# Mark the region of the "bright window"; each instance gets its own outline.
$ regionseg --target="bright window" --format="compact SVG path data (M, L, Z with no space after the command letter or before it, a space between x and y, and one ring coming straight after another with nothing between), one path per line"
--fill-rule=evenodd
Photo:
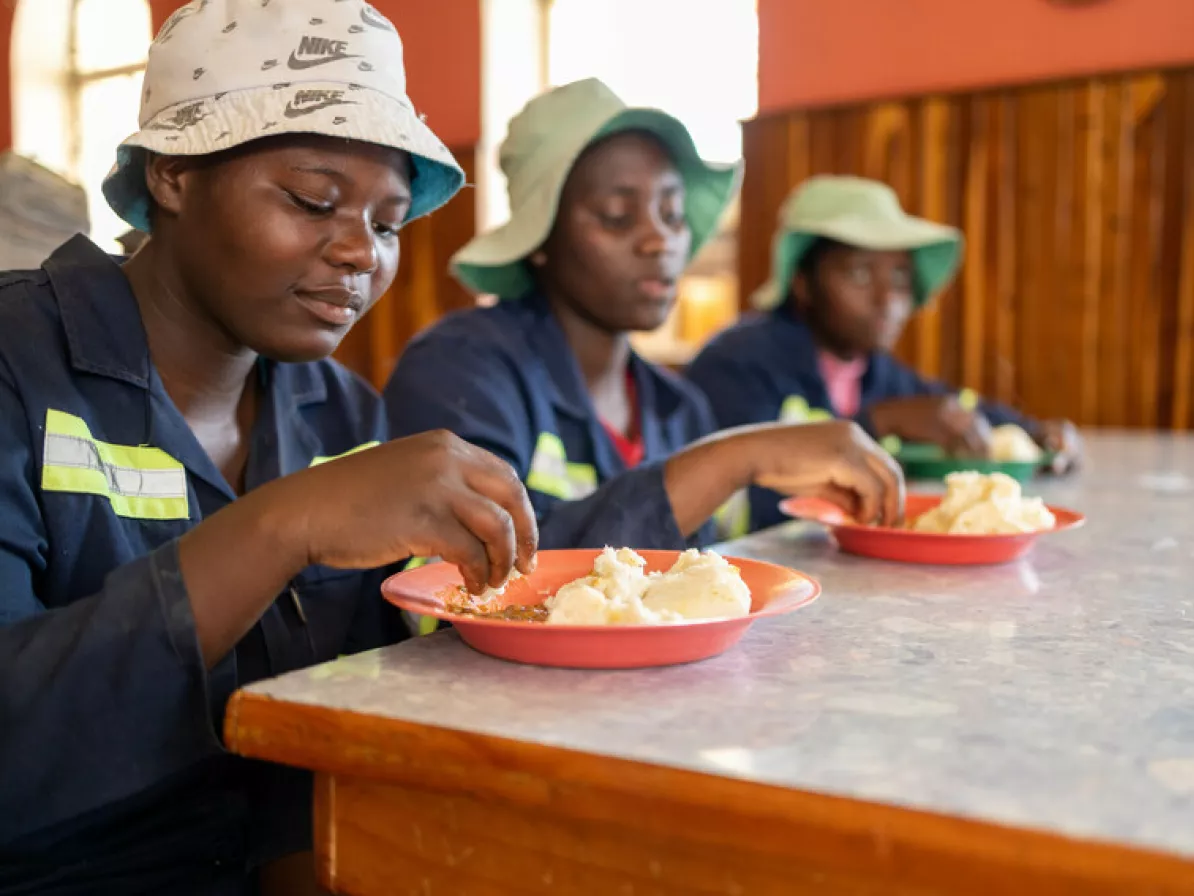
M80 184L87 192L92 238L105 249L117 250L115 239L129 228L107 207L101 191L102 182L114 162L116 145L137 130L140 93L153 26L147 0L20 0L14 34L14 74L16 102L16 150Z
M723 0L703 7L687 0L552 0L550 7L548 55L548 79L555 86L587 77L598 76L631 105L661 107L687 124L702 155L713 161L733 162L742 155L741 131L738 122L754 115L757 109L758 30L756 0Z

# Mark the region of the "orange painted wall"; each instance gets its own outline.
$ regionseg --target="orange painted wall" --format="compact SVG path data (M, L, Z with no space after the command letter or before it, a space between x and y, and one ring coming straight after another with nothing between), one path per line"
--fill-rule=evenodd
M445 143L456 148L470 147L479 142L481 126L481 25L479 0L374 0L374 5L396 23L405 43L409 93L418 110L427 116L427 121ZM11 146L10 47L14 4L0 0L0 150ZM153 13L155 31L182 2L178 0L149 0ZM22 0L33 4L38 0Z
M760 43L760 112L1064 77L1194 62L1194 0L994 0L758 0Z
M10 84L10 63L11 37L15 10L15 6L0 1L0 152L12 146L12 106Z

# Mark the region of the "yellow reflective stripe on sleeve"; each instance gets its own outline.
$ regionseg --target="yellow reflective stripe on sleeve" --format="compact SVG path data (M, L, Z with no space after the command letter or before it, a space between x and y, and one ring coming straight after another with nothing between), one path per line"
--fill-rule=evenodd
M715 512L714 519L720 540L730 540L743 537L750 532L750 512L749 491L741 490L735 494Z
M176 520L189 518L186 471L183 465L158 448L110 444L94 439L85 420L51 408L46 415L41 489L50 492L96 495L107 499L118 516L135 519Z
M415 618L417 625L417 636L424 636L432 634L438 630L440 620L434 617L416 615Z
M537 440L526 483L528 488L562 500L577 500L590 494L597 489L597 474L595 468L586 464L571 463L567 459L564 445L558 436L552 433L541 433Z
M423 636L433 633L438 629L439 620L433 617L420 615L411 613L410 617L414 623L417 636ZM423 557L413 557L406 564L404 571L416 569L433 562L433 558Z
M332 461L358 453L378 446L381 443L377 441L370 441L353 448L341 454L330 456L316 456L311 462L310 466L314 467Z
M805 398L799 395L793 395L785 399L781 406L779 421L783 423L807 423L820 422L834 419L833 414L826 410L818 408L811 408Z

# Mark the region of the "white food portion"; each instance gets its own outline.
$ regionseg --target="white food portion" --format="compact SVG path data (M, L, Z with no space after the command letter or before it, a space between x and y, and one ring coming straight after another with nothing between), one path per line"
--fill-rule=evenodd
M1005 424L993 429L991 440L991 456L994 461L1005 463L1038 463L1044 458L1044 452L1024 429L1014 424Z
M668 572L646 575L644 559L630 548L615 549L606 547L596 559L591 574L567 584L546 602L549 612L546 624L569 625L651 625L693 619L728 618L748 615L751 605L750 593L739 572L718 554L686 550Z
M980 535L1012 534L1044 531L1054 528L1056 520L1040 499L1023 497L1019 482L1001 473L986 475L974 472L958 472L945 477L947 492L941 504L914 520L912 529L918 532L938 534Z
M738 571L724 558L715 553L689 550L681 554L669 572L653 576L642 601L649 610L659 613L673 613L684 619L732 618L748 615L751 608L751 593Z

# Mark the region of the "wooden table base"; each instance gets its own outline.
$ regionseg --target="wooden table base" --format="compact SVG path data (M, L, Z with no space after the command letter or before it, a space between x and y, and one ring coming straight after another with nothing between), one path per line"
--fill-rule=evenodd
M314 769L317 773L315 827L317 853L324 885L347 896L414 894L421 896L489 896L524 894L625 896L851 894L1014 896L1084 894L1186 894L1194 892L1194 865L1170 856L691 772L441 729L239 693L230 705L227 734L230 747L243 755Z

